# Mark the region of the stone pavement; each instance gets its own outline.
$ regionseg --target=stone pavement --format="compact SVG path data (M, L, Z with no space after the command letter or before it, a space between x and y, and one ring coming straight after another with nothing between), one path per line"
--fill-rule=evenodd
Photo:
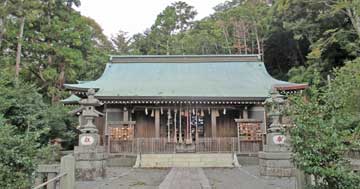
M170 170L168 169L135 169L128 167L113 167L111 168L107 168L107 177L104 179L99 179L95 181L82 181L76 183L76 189L129 189L127 188L136 189L157 189L160 184L164 179Z
M172 168L170 172L166 177L162 183L160 184L159 189L185 189L183 188L192 189L210 189L211 187L209 181L205 175L203 169L201 168Z
M217 189L224 189L222 188L231 189L295 189L295 178L264 177L260 176L259 171L259 166L242 166L244 167L230 169L226 168L219 168L215 169L209 168L203 169L206 175L210 182L212 188Z
M233 154L229 153L213 153L205 154L191 153L183 154L180 153L176 154L143 154L137 158L136 167L149 168L158 168L181 167L234 167L233 163L235 162Z
M147 189L168 188L173 189L180 188L184 189L199 188L228 189L295 189L295 179L291 178L261 177L259 174L259 166L244 166L239 168L184 168L162 169L137 169L121 167L116 167L108 168L106 178L95 181L87 182L76 182L76 188L79 189L140 189Z

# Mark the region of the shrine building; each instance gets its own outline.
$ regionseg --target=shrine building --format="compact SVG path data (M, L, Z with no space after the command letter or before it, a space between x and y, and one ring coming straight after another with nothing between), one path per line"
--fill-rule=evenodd
M264 107L264 102L270 95L270 90L276 90L282 93L292 93L300 91L306 88L308 84L297 84L278 80L271 77L267 71L264 64L257 55L219 55L189 56L112 56L103 73L96 81L82 81L75 84L64 84L65 88L73 94L62 102L66 105L77 105L80 99L84 99L89 89L95 90L95 97L103 104L95 109L104 116L96 118L95 124L101 137L101 144L105 146L108 153L138 153L217 152L256 153L262 149L267 126L267 113ZM80 123L85 121L82 117L80 111L74 110L74 114L78 114Z

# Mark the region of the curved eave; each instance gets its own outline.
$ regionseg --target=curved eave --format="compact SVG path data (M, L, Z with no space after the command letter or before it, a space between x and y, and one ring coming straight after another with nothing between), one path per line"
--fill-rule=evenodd
M70 106L75 105L79 105L79 103L77 102L62 102L63 105Z
M74 91L86 92L91 88L95 89L96 92L97 90L98 92L99 88L89 87L84 86L81 84L64 84L64 86L63 84L64 88L69 90Z
M194 96L97 96L95 97L101 100L156 100L165 100L169 101L173 100L178 101L197 101L195 100L202 101L214 101L218 100L225 101L263 101L268 97L214 97Z
M308 88L309 86L309 85L305 83L303 84L277 84L273 86L276 90L281 91L295 91L304 90Z
M65 105L78 105L80 100L81 100L81 98L73 94L67 98L63 100L61 100L61 104L62 103Z

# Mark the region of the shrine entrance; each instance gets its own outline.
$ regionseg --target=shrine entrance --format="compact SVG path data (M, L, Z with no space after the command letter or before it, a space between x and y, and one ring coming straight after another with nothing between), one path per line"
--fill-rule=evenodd
M107 111L107 120L108 134L107 143L109 153L217 153L222 152L226 153L233 152L257 152L261 150L262 143L261 136L261 120L247 119L247 113L243 113L239 108L228 109L224 108L205 108L199 107L195 108L187 107L170 108L166 107L146 108L142 109L134 107L133 110L127 108L114 110L109 108ZM242 117L241 121L236 124L235 119Z
M175 135L174 142L181 144L183 143L188 144L196 143L199 139L200 137L204 137L205 132L204 123L204 114L200 112L196 112L195 109L193 112L189 111L185 111L181 113L180 114L180 118L178 124L179 125L173 125L173 133L170 133L170 135Z

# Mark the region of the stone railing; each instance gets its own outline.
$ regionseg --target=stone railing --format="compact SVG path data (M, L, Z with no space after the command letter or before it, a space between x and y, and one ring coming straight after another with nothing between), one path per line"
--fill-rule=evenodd
M350 162L350 164L352 168L355 172L360 173L360 149L358 149L354 150L356 149L352 150L346 155L346 157Z
M39 165L36 176L35 183L35 187L32 188L35 189L41 189L45 187L45 185L47 189L56 189L58 185L60 189L74 189L75 187L75 160L73 156L71 155L67 155L61 158L61 163L59 164Z

